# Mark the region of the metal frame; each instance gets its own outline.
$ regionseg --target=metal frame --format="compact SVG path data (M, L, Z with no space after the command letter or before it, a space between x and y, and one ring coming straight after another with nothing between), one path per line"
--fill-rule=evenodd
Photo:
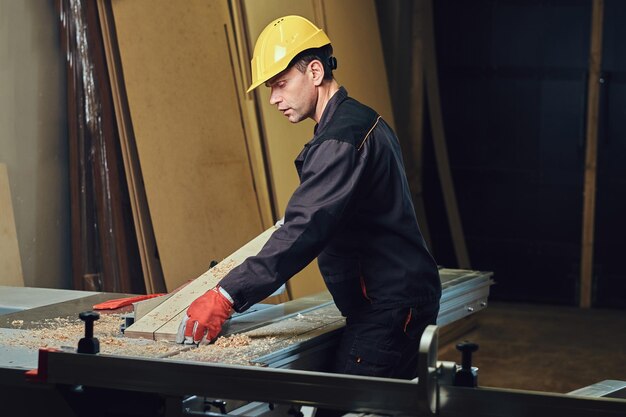
M417 381L409 381L281 369L200 363L158 359L149 360L115 356L80 354L57 351L46 352L47 370L40 369L41 376L48 384L79 385L100 388L155 393L165 396L179 396L196 395L216 398L306 405L335 409L385 414L389 413L407 415L415 414L418 407Z

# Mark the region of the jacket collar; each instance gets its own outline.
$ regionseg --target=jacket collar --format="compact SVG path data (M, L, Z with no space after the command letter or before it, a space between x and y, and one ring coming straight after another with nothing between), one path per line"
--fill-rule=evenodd
M338 107L348 96L348 92L344 87L340 87L338 91L331 97L326 106L323 113L319 123L314 127L314 136L322 132L332 118L335 112Z

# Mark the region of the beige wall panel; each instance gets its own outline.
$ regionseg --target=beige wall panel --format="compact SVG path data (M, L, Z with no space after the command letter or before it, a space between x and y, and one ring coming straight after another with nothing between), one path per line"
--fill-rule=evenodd
M54 2L36 0L0 1L0 162L5 163L9 171L12 204L24 282L27 287L71 288L71 252L66 101L65 56L61 50L59 22Z
M247 93L247 89L250 84L248 40L245 35L246 31L242 8L237 0L230 0L232 4L232 26L229 31L229 36L231 43L231 50L236 52L234 63L239 101L241 108L242 120L246 137L254 181L260 208L263 225L266 229L277 221L273 212L273 197L270 192L269 179L266 171L265 152L260 130L259 116L256 110L256 102L254 96Z
M12 203L7 168L6 164L0 163L0 285L11 286L24 286L20 257Z
M373 0L346 0L336 1L328 0L323 2L323 6L327 33L333 44L333 49L338 61L338 67L335 72L335 76L339 83L345 87L350 95L378 112L390 126L394 127L393 113L375 5Z
M143 177L167 289L172 290L187 280L196 278L206 271L212 259L220 260L263 230L247 152L225 27L230 20L226 1L114 0L112 4L130 110Z
M265 141L271 180L274 190L275 203L279 211L279 217L284 214L284 210L291 195L299 183L293 162L302 149L304 144L312 138L314 122L307 120L297 124L292 124L273 106L269 104L269 89L262 86L254 91L259 102L259 107L263 122ZM291 1L285 0L271 0L267 1L247 0L245 4L245 14L250 45L249 51L253 51L256 40L261 31L274 19L283 15L298 14L315 22L312 1L308 0Z
M265 141L266 154L275 205L278 211L277 217L282 217L286 206L290 197L299 184L299 180L293 162L302 149L304 144L312 138L314 123L310 119L297 124L290 123L274 106L269 104L269 89L261 85L254 93L258 101L259 109ZM281 16L295 14L303 16L318 24L314 12L313 2L309 0L270 0L266 1L248 0L243 2L250 51L254 51L254 45L259 34L272 20ZM316 262L312 263L288 282L288 286L291 297L296 298L326 290Z

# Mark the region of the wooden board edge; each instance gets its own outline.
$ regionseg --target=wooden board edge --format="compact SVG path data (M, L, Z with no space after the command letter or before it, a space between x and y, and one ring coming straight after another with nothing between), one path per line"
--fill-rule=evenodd
M128 328L125 334L131 337L137 334L142 334L149 333L155 335L154 338L157 338L160 330L170 322L175 321L176 329L180 318L180 314L185 311L192 302L203 293L217 284L220 278L216 277L214 272L221 264L233 263L232 268L242 263L250 256L257 254L277 228L273 226L266 230L220 262L217 266L207 271L199 277L185 286Z

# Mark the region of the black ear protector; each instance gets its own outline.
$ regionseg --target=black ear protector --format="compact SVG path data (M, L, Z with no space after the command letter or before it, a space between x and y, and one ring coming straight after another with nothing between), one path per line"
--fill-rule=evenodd
M328 57L327 63L329 67L331 70L335 70L337 67L337 59L333 56L329 56L331 57Z

